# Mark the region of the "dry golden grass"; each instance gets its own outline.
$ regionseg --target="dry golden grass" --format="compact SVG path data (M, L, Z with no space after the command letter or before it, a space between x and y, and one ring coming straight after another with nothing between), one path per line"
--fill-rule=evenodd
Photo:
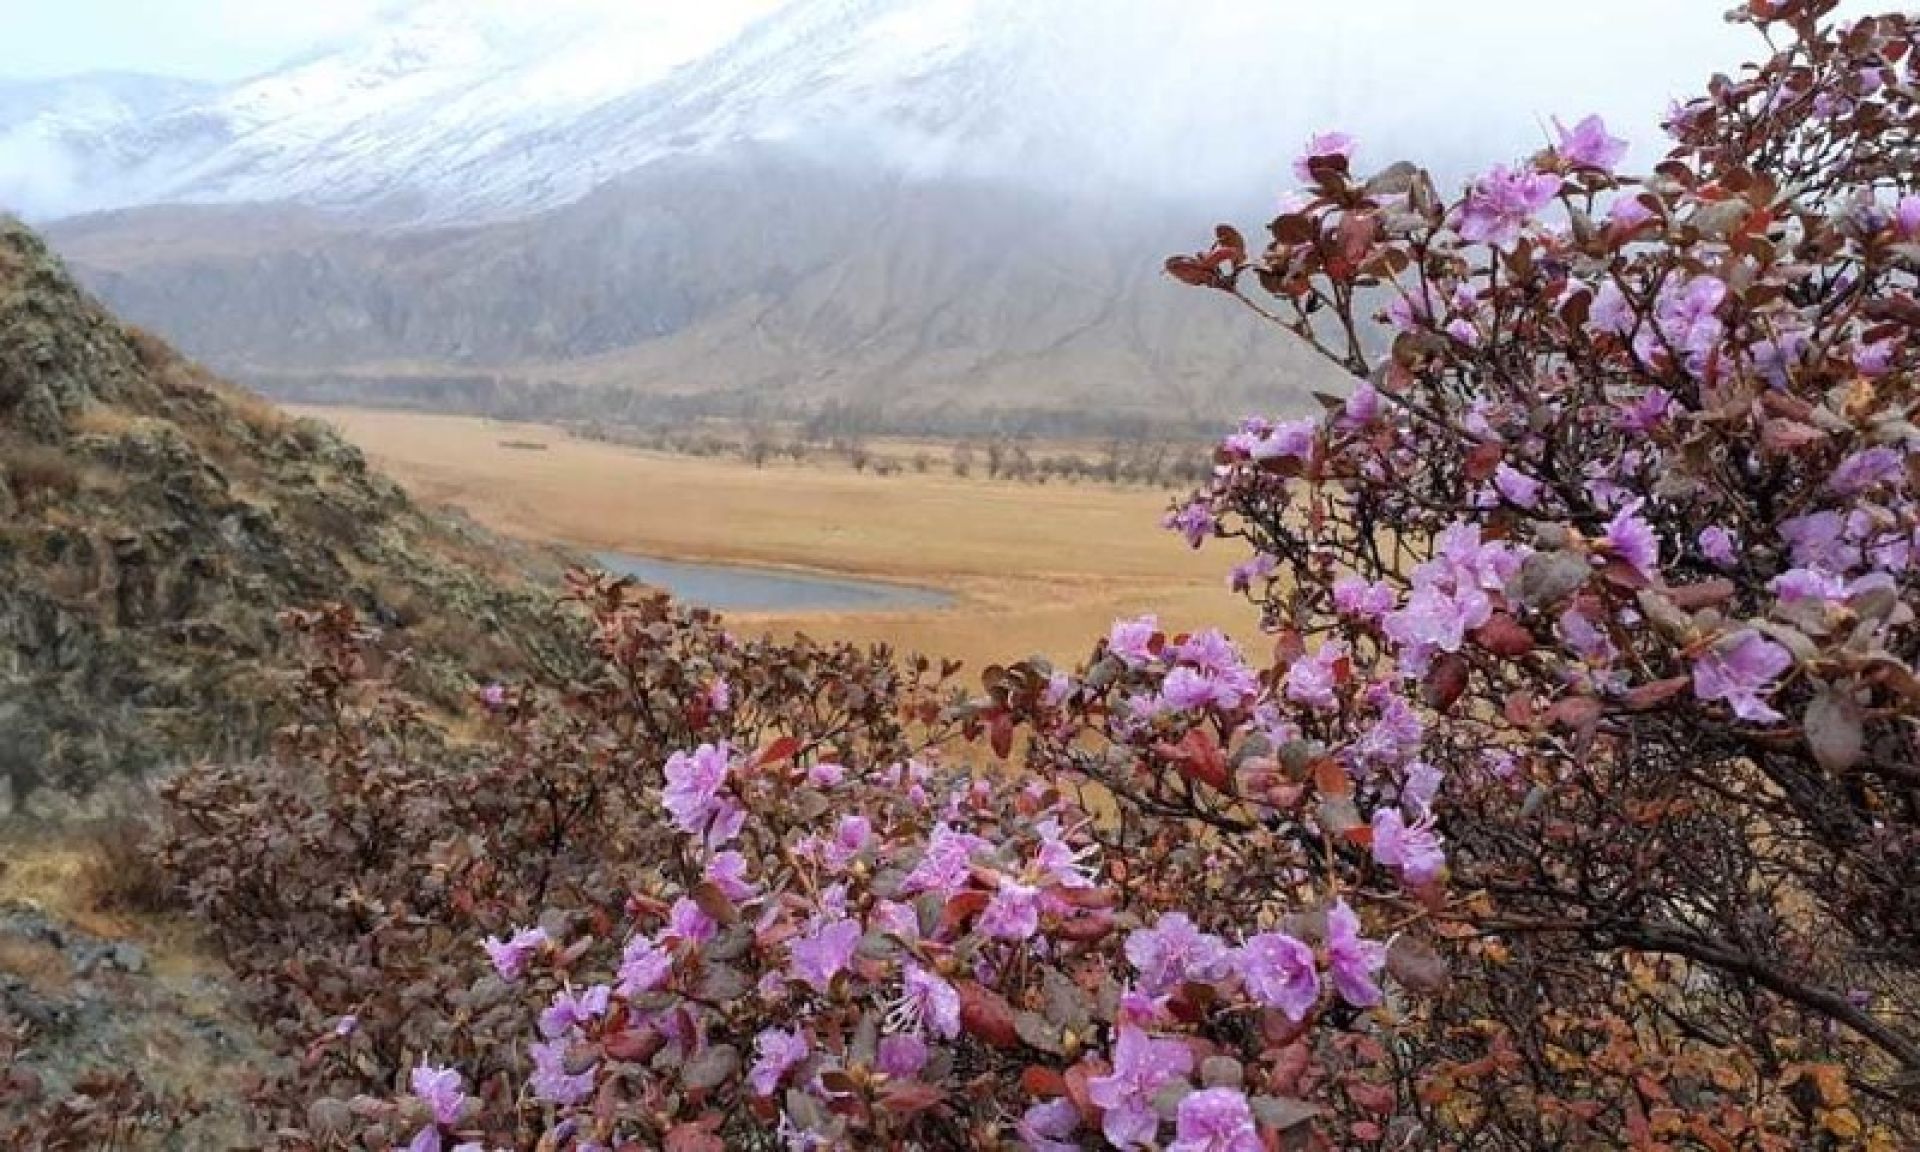
M421 499L461 507L481 522L510 536L663 558L785 567L940 587L959 599L947 610L868 614L732 615L737 627L798 628L823 638L889 642L902 649L963 659L971 667L1038 654L1066 661L1083 656L1116 616L1156 610L1169 627L1221 626L1243 636L1254 631L1252 608L1225 589L1225 554L1191 552L1157 524L1169 500L1164 493L1089 485L1034 485L954 477L943 468L885 477L855 473L839 462L750 466L740 461L675 456L573 439L551 429L477 419L348 409L305 409L298 413L330 421ZM515 439L545 441L551 450L525 453L502 445Z

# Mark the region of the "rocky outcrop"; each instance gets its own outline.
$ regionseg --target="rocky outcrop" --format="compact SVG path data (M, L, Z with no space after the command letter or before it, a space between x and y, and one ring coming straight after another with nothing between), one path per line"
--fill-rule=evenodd
M152 336L123 326L83 292L35 235L15 222L0 220L0 812L92 795L105 783L148 775L189 759L258 752L278 723L276 700L292 661L276 621L281 610L332 601L352 603L418 656L405 680L428 705L453 704L480 682L565 652L547 594L522 574L540 562L465 524L425 513L323 425L295 420L179 357Z

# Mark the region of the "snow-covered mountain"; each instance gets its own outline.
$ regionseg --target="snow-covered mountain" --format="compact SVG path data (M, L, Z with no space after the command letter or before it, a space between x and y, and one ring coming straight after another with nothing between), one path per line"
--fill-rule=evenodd
M1545 116L1600 111L1643 142L1667 94L1688 88L1694 69L1673 66L1671 83L1629 84L1605 55L1513 53L1511 6L1379 0L1339 7L1299 0L412 0L369 29L253 80L208 89L122 81L1 95L0 202L45 218L123 209L56 225L53 235L86 278L123 312L256 383L345 379L351 391L452 379L621 387L650 395L721 395L736 407L770 394L793 406L864 396L935 412L995 406L1081 410L1106 404L1211 419L1270 391L1299 398L1311 368L1295 347L1154 273L1165 253L1196 244L1217 217L1256 223L1278 194L1298 142L1322 127L1359 127L1365 162L1418 154L1447 176L1539 146ZM1719 26L1705 11L1697 25L1665 15L1674 35L1643 49L1648 73ZM1442 31L1460 56L1435 69L1427 53Z

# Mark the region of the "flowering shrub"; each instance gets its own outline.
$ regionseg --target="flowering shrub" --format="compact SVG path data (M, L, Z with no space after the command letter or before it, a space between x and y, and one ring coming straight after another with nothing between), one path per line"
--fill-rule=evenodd
M264 1086L261 1103L286 1146L436 1149L1159 1147L1191 1152L1318 1148L1891 1148L1912 1137L1920 1058L1916 987L1916 547L1913 357L1920 208L1912 171L1920 26L1895 16L1829 29L1829 0L1751 5L1777 55L1672 115L1676 151L1644 179L1617 174L1625 147L1595 118L1557 126L1552 148L1445 197L1411 164L1360 177L1350 136L1316 136L1294 170L1303 185L1257 253L1232 228L1170 271L1261 310L1354 371L1357 387L1316 419L1250 420L1220 446L1211 484L1168 516L1191 545L1237 539L1252 550L1227 578L1263 605L1271 649L1252 655L1218 632L1170 633L1151 617L1119 622L1080 668L989 667L971 695L938 669L844 648L732 640L712 618L603 580L578 580L599 670L584 683L488 689L483 737L451 744L370 679L355 621L338 613L293 618L317 644L308 710L276 769L192 772L171 789L169 861L305 1062L297 1082ZM1018 771L969 766L967 748L1020 762Z

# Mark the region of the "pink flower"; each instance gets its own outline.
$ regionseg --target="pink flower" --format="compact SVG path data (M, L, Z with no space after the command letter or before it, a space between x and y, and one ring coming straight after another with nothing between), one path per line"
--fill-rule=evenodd
M1920 239L1920 195L1907 195L1900 200L1895 211L1895 226L1902 237L1909 240Z
M1366 940L1361 936L1358 917L1342 898L1328 910L1326 943L1330 973L1336 990L1342 998L1355 1007L1364 1008L1380 1004L1383 998L1375 977L1385 964L1386 950L1384 945Z
M827 789L837 786L844 780L845 768L836 762L819 762L810 768L808 774L808 783L816 788Z
M935 824L929 836L925 852L921 860L902 882L901 893L907 895L923 892L934 892L950 897L969 885L971 878L971 859L974 854L993 850L993 844L973 834L954 831L948 824Z
M1456 225L1459 235L1468 242L1499 246L1509 244L1517 238L1538 212L1554 199L1560 188L1560 179L1552 174L1510 170L1501 165L1474 183Z
M1320 711L1335 711L1340 707L1336 692L1340 678L1340 666L1348 657L1347 645L1337 640L1326 640L1315 652L1296 661L1289 667L1285 682L1285 698Z
M790 1032L770 1028L762 1031L755 1038L756 1061L748 1073L749 1084L756 1095L766 1097L773 1095L783 1078L810 1056L810 1044L804 1033L797 1030Z
M413 1096L428 1106L437 1125L452 1126L459 1123L468 1098L462 1091L462 1077L458 1071L447 1067L431 1066L423 1062L411 1070L410 1087Z
M579 1072L569 1072L568 1043L562 1039L531 1044L529 1050L536 1069L529 1082L537 1098L545 1102L564 1106L578 1103L591 1095L595 1087L595 1075L591 1064Z
M1301 184L1316 184L1317 180L1312 170L1315 161L1323 162L1340 161L1343 168L1350 160L1356 146L1355 138L1343 132L1330 132L1315 135L1310 138L1302 155L1293 162L1293 173Z
M1502 462L1496 469L1493 481L1495 488L1504 499L1521 508L1530 510L1537 507L1542 484Z
M1455 318L1445 325L1444 330L1454 341L1468 348L1477 348L1481 342L1481 335L1477 327L1467 318Z
M580 993L565 991L556 992L550 1005L540 1016L538 1026L544 1039L553 1039L605 1015L609 1007L611 990L606 985L596 985Z
M743 855L737 851L730 850L718 853L709 861L703 872L703 879L712 884L730 900L738 902L753 898L758 890L747 878L748 863Z
M929 1054L926 1044L917 1036L909 1034L887 1036L880 1040L877 1051L877 1065L887 1076L897 1079L907 1079L918 1075L928 1062Z
M823 855L826 866L833 872L840 872L865 850L871 839L872 830L870 821L864 816L856 814L843 817L837 826L835 838L824 846Z
M1430 813L1408 826L1398 808L1384 807L1375 812L1372 822L1374 858L1382 865L1394 871L1409 888L1421 888L1431 883L1445 867L1446 861L1440 838L1433 830L1434 821Z
M1405 763L1420 752L1425 738L1424 724L1410 704L1399 696L1390 696L1382 704L1380 718L1352 745L1351 754L1359 768L1392 767Z
M714 938L718 931L718 925L692 898L682 897L675 901L670 911L666 934L670 937L700 943L704 943Z
M1282 933L1264 933L1246 939L1237 956L1242 981L1250 995L1264 1005L1278 1009L1296 1023L1304 1020L1319 998L1320 982L1312 949L1302 941Z
M689 835L705 836L717 816L722 814L719 795L730 771L730 751L726 742L702 745L693 753L675 752L665 766L666 785L662 793L662 803L673 817L676 827Z
M1262 582L1275 571L1279 563L1278 558L1266 553L1256 553L1253 557L1234 566L1230 572L1228 583L1230 590L1237 592L1247 592L1257 583Z
M1154 637L1159 631L1159 623L1156 615L1148 614L1129 620L1117 620L1109 633L1108 650L1130 667L1138 667L1151 661L1154 657L1149 647Z
M1190 548L1198 550L1213 534L1218 523L1207 501L1203 498L1190 501L1164 518L1163 527L1181 534Z
M1815 601L1839 601L1845 599L1849 591L1847 581L1817 568L1795 568L1782 573L1769 583L1768 587L1782 602Z
M1636 230L1654 217L1654 211L1637 195L1620 195L1613 200L1609 207L1608 218L1610 224L1630 232Z
M508 941L503 942L496 937L488 936L482 945L500 977L509 982L515 982L522 976L528 961L549 938L542 928L532 927L517 930Z
M1195 711L1207 709L1230 711L1240 707L1255 690L1250 676L1243 679L1211 674L1183 666L1170 673L1162 685L1161 700L1167 708L1176 711Z
M835 976L847 969L863 935L859 922L849 918L830 921L821 925L808 934L789 942L790 974L823 995L828 991Z
M1247 1099L1241 1091L1231 1088L1209 1088L1189 1094L1178 1104L1176 1138L1166 1152L1264 1152L1265 1147L1254 1121Z
M1856 452L1841 461L1827 481L1827 490L1838 495L1854 495L1883 484L1889 484L1898 487L1905 475L1907 454L1893 447L1879 446Z
M1141 928L1130 933L1125 943L1125 955L1140 974L1139 989L1150 995L1160 995L1188 982L1205 983L1221 979L1230 969L1230 956L1224 943L1218 936L1200 933L1185 914L1173 912L1162 915L1153 929Z
M924 1027L930 1030L939 1038L951 1040L960 1034L960 1003L958 993L954 986L938 975L909 961L903 968L903 994L889 1014L888 1025L895 1030Z
M1587 662L1603 666L1611 664L1618 654L1607 633L1600 628L1579 608L1569 608L1558 619L1558 633L1570 650Z
M620 995L630 999L658 989L665 983L672 971L673 963L671 956L651 940L643 936L634 936L625 946L621 965L618 971Z
M979 929L991 938L1006 940L1028 940L1038 931L1039 905L1039 888L1006 879L1002 883L977 921Z
M1629 149L1628 142L1610 135L1603 120L1597 116L1589 116L1582 120L1570 131L1556 118L1553 123L1559 139L1557 151L1562 158L1575 165L1612 173Z
M730 710L732 698L731 687L725 679L716 679L707 686L706 697L709 708L716 713L724 713Z
M1737 566L1736 540L1733 534L1725 528L1715 525L1704 529L1698 534L1697 542L1702 555L1710 562L1723 569Z
M1786 649L1766 639L1755 630L1745 629L1722 639L1697 657L1693 665L1692 676L1695 695L1703 701L1724 701L1740 719L1759 724L1777 724L1784 717L1768 705L1766 698L1773 689L1773 681L1793 664L1792 656Z
M1062 1097L1030 1105L1016 1126L1016 1135L1035 1152L1080 1152L1080 1144L1073 1139L1080 1126L1080 1112L1070 1099Z
M1393 610L1399 597L1392 587L1383 582L1369 583L1355 575L1349 574L1339 577L1332 589L1335 610L1341 614L1376 621Z
M1656 577L1659 560L1659 540L1652 527L1638 513L1644 502L1636 499L1623 506L1608 525L1604 540L1611 553L1626 563L1645 579L1652 580Z
M1364 426L1378 419L1382 411L1383 401L1380 392L1369 383L1361 382L1348 397L1343 406L1343 418L1345 423L1354 426Z
M1405 781L1401 791L1401 802L1414 810L1424 810L1430 808L1443 781L1441 771L1425 760L1415 760L1406 769Z
M1433 586L1415 589L1404 607L1387 615L1382 623L1388 637L1406 649L1402 656L1416 673L1424 668L1433 651L1457 652L1463 646L1471 610L1461 601Z
M1131 1024L1121 1025L1112 1058L1112 1070L1108 1075L1090 1078L1087 1089L1092 1102L1103 1110L1102 1132L1112 1144L1124 1148L1152 1143L1160 1125L1153 1098L1165 1084L1189 1076L1193 1065L1192 1052L1184 1042L1156 1040Z
M506 706L508 699L507 689L502 685L495 682L484 687L480 695L484 706L491 710L500 710Z

